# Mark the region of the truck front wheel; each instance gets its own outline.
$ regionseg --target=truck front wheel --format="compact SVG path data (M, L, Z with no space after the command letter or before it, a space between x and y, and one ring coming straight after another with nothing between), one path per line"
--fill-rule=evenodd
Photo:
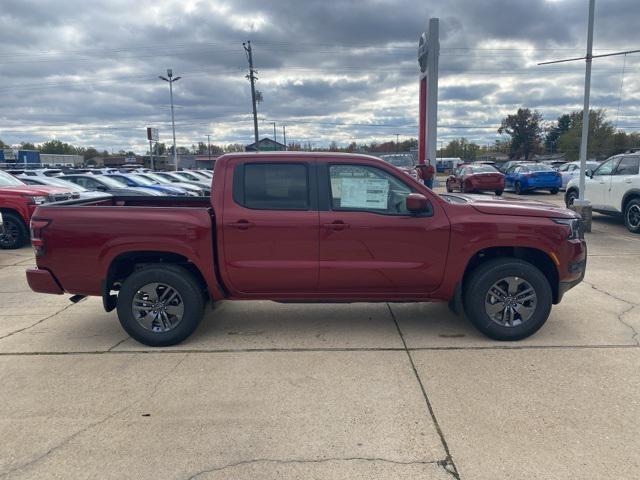
M187 338L195 330L203 316L204 306L204 298L200 285L191 273L183 267L171 265L145 267L133 273L124 281L118 296L117 309L120 322L127 333L138 342L154 347L175 345Z
M552 304L552 292L548 281L542 272L530 263L514 258L498 258L482 264L475 269L465 284L463 298L466 315L476 328L490 338L503 341L523 339L535 333L546 321L550 313Z
M21 247L28 243L29 239L29 233L27 227L19 215L11 212L2 213L4 225L4 233L0 233L0 249L16 249Z

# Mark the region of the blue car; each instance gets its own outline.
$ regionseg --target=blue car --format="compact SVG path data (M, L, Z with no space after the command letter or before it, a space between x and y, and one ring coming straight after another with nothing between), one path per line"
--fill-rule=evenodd
M505 189L512 189L519 195L529 191L541 189L549 190L551 194L556 194L562 186L562 177L560 173L548 165L540 163L519 163L511 166L505 173Z
M137 174L128 174L117 173L105 175L105 176L113 179L129 187L136 187L149 189L161 192L167 195L178 196L185 196L189 194L185 189L178 187L155 183Z

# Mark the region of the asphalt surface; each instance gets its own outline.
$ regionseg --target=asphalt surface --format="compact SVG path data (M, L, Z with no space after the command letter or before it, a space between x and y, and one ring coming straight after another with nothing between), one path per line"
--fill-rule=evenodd
M364 479L541 479L594 478L636 479L640 470L640 298L640 237L628 233L619 220L594 214L593 232L587 236L589 257L586 281L568 293L542 329L529 340L504 344L486 339L441 304L282 305L269 302L222 302L209 312L194 336L175 348L151 349L130 340L120 327L114 312L106 314L95 297L72 305L67 298L30 293L24 277L24 267L34 264L31 249L0 252L0 479L53 478L220 479L297 478ZM529 197L561 203L561 195L536 194Z

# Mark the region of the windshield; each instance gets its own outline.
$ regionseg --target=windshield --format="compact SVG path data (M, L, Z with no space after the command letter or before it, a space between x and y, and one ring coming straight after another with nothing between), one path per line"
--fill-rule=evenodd
M166 183L168 181L167 180L160 176L155 174L149 173L145 173L143 174L139 174L139 177L141 177L148 180L154 184Z
M80 192L85 192L89 190L81 186L65 180L50 177L43 180L44 184L48 185L64 187L72 190Z
M410 167L414 166L413 155L387 155L387 156L380 157L385 161L395 166L400 167Z
M9 174L5 172L1 171L0 172L0 186L16 186L25 185L25 183Z
M112 177L101 176L97 177L96 175L96 180L97 180L108 186L112 188L122 188L123 186L127 186L126 181L123 179L116 178Z
M495 168L489 165L479 165L475 166L470 167L473 173L493 173L497 171Z
M179 176L174 176L174 174L170 172L164 172L156 174L167 180L174 182L184 181L184 179Z
M550 172L555 171L554 169L547 165L541 164L531 164L523 166L523 170L525 171L536 172Z
M194 181L201 181L203 180L199 178L191 173L183 171L177 171L179 172L174 172L174 174L188 179Z
M154 182L145 178L140 175L136 174L131 174L127 177L131 178L140 184L146 186L150 186L154 185Z

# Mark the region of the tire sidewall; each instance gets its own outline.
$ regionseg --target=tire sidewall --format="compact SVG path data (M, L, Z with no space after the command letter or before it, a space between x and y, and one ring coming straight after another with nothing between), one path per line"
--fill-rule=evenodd
M0 249L17 249L22 247L28 243L29 236L27 228L24 223L21 217L14 213L3 213L3 220L6 229L8 224L10 223L15 225L18 231L18 235L14 243L8 245L0 244Z
M575 190L571 190L570 192L566 194L565 205L568 208L574 203L576 198L578 198L578 194ZM573 201L570 200L573 199Z
M481 264L466 283L464 299L465 313L474 326L484 334L493 339L503 341L519 340L528 337L540 329L546 321L550 313L553 299L550 285L543 273L531 264L517 259L498 259ZM485 299L489 289L496 281L509 276L516 276L524 279L531 284L537 294L537 307L532 317L523 324L516 327L505 327L495 323L485 312Z
M191 273L185 269L177 266L168 265L164 266L153 266L144 268L135 272L125 280L118 295L117 312L121 325L130 336L139 342L152 347L176 345L188 337L197 327L203 315L204 305L203 295ZM157 333L149 331L140 325L134 317L131 306L136 292L145 285L154 282L164 283L177 290L182 298L184 309L183 317L179 325L169 332Z
M516 194L521 195L523 192L520 182L516 182L514 185L514 190Z
M636 234L640 233L640 226L633 228L630 224L628 220L629 209L630 210L632 206L636 205L636 206L640 207L640 199L633 199L626 203L624 214L624 221L625 225L630 232Z

